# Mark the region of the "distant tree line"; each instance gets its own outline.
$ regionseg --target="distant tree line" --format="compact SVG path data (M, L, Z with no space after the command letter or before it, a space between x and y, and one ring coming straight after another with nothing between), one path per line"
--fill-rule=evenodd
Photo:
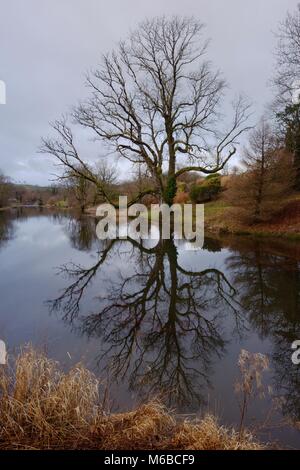
M62 201L67 199L67 192L65 188L60 185L54 185L46 187L42 187L37 185L31 185L24 183L17 183L0 171L0 208L4 208L13 206L36 205L42 206L56 202Z

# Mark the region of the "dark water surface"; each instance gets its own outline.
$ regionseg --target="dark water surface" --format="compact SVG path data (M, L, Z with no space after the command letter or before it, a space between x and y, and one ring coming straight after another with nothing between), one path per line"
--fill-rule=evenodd
M179 412L200 414L208 410L218 414L222 423L238 425L240 413L234 385L239 376L238 359L241 349L267 354L270 360L270 369L265 376L265 383L270 389L264 398L257 397L249 408L247 422L249 426L261 424L275 403L281 402L280 410L273 412L270 427L259 434L265 441L277 439L283 445L300 448L300 432L290 427L276 427L282 419L300 420L300 366L293 365L291 359L293 341L300 338L300 244L284 241L255 240L241 237L218 239L206 238L203 249L188 251L186 242L161 241L155 246L130 240L102 242L95 237L96 221L90 217L28 209L0 212L0 338L6 342L10 352L27 342L47 349L49 355L68 367L81 360L109 384L111 407L116 410L128 408L157 395Z

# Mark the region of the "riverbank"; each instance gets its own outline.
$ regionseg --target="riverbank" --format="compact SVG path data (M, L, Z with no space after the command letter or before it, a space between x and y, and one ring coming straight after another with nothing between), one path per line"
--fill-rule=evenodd
M287 199L283 208L270 222L250 225L243 224L236 218L233 215L232 207L224 199L220 199L205 204L205 234L218 235L226 234L252 236L274 238L284 238L286 239L300 241L300 195L297 194ZM95 217L96 213L97 207L90 207L85 210L85 214Z
M62 372L58 363L50 359L40 352L35 351L30 347L24 347L12 366L0 366L0 395L1 399L0 414L0 449L8 450L13 449L106 449L115 450L119 449L132 450L144 449L169 450L261 450L265 447L255 440L253 436L245 430L241 437L235 430L226 428L219 425L216 418L208 415L197 421L189 421L174 415L157 401L139 406L135 410L124 413L109 413L106 409L105 392L101 400L99 383L96 377L82 365L78 365L66 373Z
M291 240L300 241L300 194L297 194L287 199L283 208L270 222L250 225L242 224L238 219L233 216L232 207L223 199L219 199L205 204L205 231L206 235L218 236L226 234L233 235L239 235L272 238L279 238ZM0 212L18 208L31 208L65 210L79 210L76 207L62 208L47 205L45 206L21 206L15 206L0 208ZM93 206L85 209L84 214L92 217L96 217L97 206ZM118 209L116 212L118 217Z
M289 198L287 198L283 207L269 222L247 225L240 222L234 216L232 208L225 200L221 199L205 204L205 227L206 233L221 234L250 235L260 237L270 237L283 238L293 240L300 240L300 195L296 194Z

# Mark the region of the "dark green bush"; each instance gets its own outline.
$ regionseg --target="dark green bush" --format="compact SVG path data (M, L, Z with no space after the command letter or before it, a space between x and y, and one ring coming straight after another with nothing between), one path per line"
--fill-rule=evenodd
M214 174L210 174L205 178L205 182L206 181L213 179L219 179L220 181L221 177L220 174L216 173L212 173Z
M220 175L214 174L209 176L200 184L196 184L191 187L190 193L190 197L193 203L201 203L208 202L218 195L221 190L221 180Z

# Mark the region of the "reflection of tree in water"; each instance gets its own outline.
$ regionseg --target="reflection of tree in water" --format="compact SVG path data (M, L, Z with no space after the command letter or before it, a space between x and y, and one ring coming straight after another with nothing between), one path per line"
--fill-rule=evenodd
M45 211L42 207L18 207L3 211L0 211L0 247L5 243L13 238L15 234L16 228L16 222L27 220L32 218L45 217L51 217L53 222L61 223L62 220L70 216L65 213L61 213L54 211L49 210Z
M272 366L274 370L274 382L277 396L284 396L283 411L286 415L300 419L300 367L292 364L291 357L292 353L291 346L293 341L300 338L300 264L293 253L287 255L286 250L281 248L281 244L275 243L271 251L264 241L235 242L233 254L227 259L227 265L233 273L233 283L240 296L239 300L249 315L249 320L253 328L257 330L262 338L270 338L272 343Z
M13 221L9 212L10 211L1 211L0 214L0 248L5 245L8 241L12 239L14 235L14 228Z
M68 222L66 227L66 231L69 237L72 247L82 251L92 250L93 244L97 239L96 234L96 226L97 222L96 219L87 216L80 213L80 214L73 215L68 218Z
M46 210L42 207L20 207L5 211L0 211L0 245L12 238L15 230L14 222L36 218L44 218L51 219L51 222L55 224L63 225L66 232L73 247L79 250L88 250L92 249L94 242L97 241L96 232L96 225L97 221L93 218L74 211L73 212L59 211L56 209L48 209Z
M239 321L238 306L234 299L235 291L222 272L216 269L207 269L197 272L187 270L179 264L177 248L172 240L160 240L156 247L150 248L133 240L111 241L101 250L97 263L88 269L73 265L62 267L63 273L73 278L73 283L50 305L57 310L62 310L65 320L77 326L83 334L100 337L104 340L105 348L101 357L105 357L110 372L116 380L127 379L131 390L137 391L142 395L152 396L161 391L170 405L174 403L184 405L202 401L203 385L209 382L208 378L213 357L218 358L223 354L226 343L221 326L224 306L231 310ZM86 288L99 271L104 272L110 256L116 257L119 253L131 266L124 277L121 273L110 281L105 295L99 298L99 308L97 312L87 315L81 315L80 309Z

